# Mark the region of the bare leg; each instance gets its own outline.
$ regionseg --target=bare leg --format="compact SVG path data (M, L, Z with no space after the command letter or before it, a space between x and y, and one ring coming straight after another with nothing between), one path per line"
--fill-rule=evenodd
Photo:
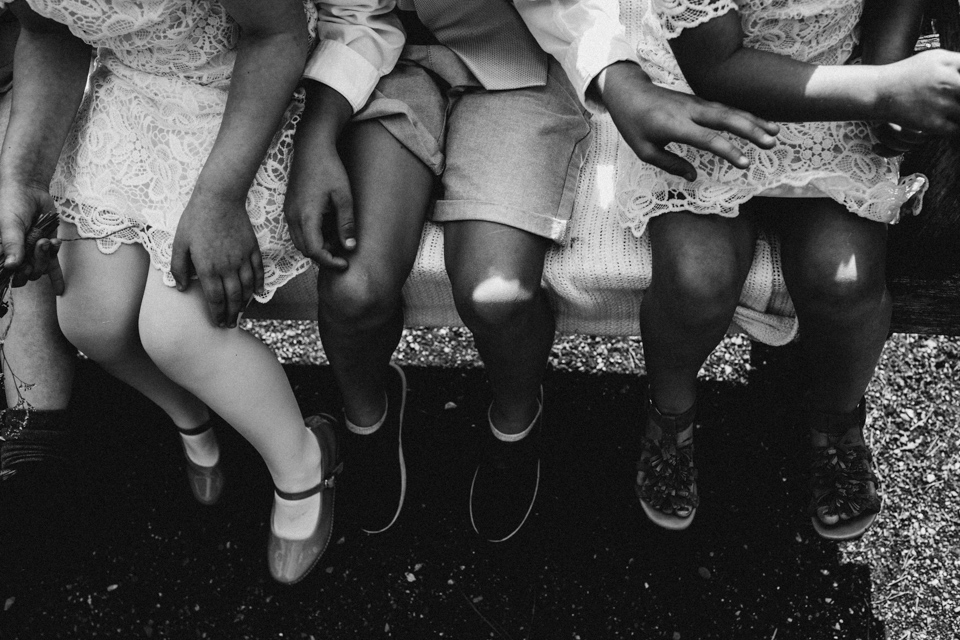
M498 431L507 434L520 433L530 425L539 411L539 391L554 338L555 326L553 313L541 283L545 253L551 245L550 240L504 225L483 221L465 221L444 223L445 260L459 314L472 333L489 377L494 400L490 415Z
M641 332L652 400L657 408L665 414L680 414L692 407L696 399L696 379L701 366L729 329L753 257L756 229L752 217L746 214L733 218L685 213L669 213L654 218L649 225L653 254L653 280L643 299L641 309Z
M795 305L800 325L806 396L803 414L814 450L813 497L814 525L820 535L834 539L858 537L875 520L880 504L868 448L863 439L864 410L859 404L874 373L890 327L892 302L885 283L886 225L855 216L831 199L811 199L785 202L778 220L782 241L784 278Z
M807 399L811 409L827 412L850 412L859 403L874 372L889 331L892 307L892 301L886 287L885 274L887 226L862 218L845 210L840 204L828 199L804 199L785 202L778 224L781 233L784 277L800 322L802 347L807 379Z
M4 343L4 388L8 407L16 407L21 397L29 407L41 410L62 410L67 408L71 395L76 356L76 351L62 335L56 316L56 299L47 277L12 290L12 307L2 322L8 326Z
M354 193L358 246L347 258L350 266L343 272L321 270L318 287L320 336L344 400L346 416L356 426L374 425L384 415L384 379L390 359L399 341L403 327L401 291L416 257L434 179L433 174L377 122L361 122L348 131L341 146Z

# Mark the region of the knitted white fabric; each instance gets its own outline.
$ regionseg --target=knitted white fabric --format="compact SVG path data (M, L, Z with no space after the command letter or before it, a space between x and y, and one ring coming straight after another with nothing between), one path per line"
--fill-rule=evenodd
M112 254L121 244L138 243L147 249L153 265L163 272L167 285L175 284L169 272L174 233L219 131L236 54L240 29L217 0L28 0L39 14L68 25L72 32L97 50L98 66L50 186L63 219L76 225L82 237L97 238L99 250ZM303 105L299 95L290 106L249 191L246 206L263 255L266 294L257 299L265 302L280 285L310 268L310 263L292 244L282 212L295 126ZM302 37L316 39L316 9L312 2L304 2L309 28Z
M549 251L543 280L551 295L560 331L604 335L639 335L639 307L643 292L649 286L653 269L648 235L636 236L619 224L616 194L621 153L633 153L620 145L620 138L609 116L595 117L595 138L580 175L573 220L566 245ZM787 294L780 269L778 245L762 236L757 242L756 253L731 330L743 330L753 338L772 345L782 345L795 338L797 327L792 304ZM422 238L419 256L404 290L405 320L408 326L461 326L444 267L442 227L428 223ZM316 275L313 269L278 291L268 307L252 308L244 317L316 319ZM641 4L623 1L621 18L634 41L641 34Z

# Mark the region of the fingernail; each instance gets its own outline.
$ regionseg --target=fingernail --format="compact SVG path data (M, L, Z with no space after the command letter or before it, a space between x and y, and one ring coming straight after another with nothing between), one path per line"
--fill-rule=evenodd
M178 283L176 285L177 290L181 292L185 291L184 290L184 286Z
M221 328L225 328L225 323L221 321L218 325L220 329Z
M696 174L692 173L689 173L685 174L685 179L688 181L694 181L696 177Z
M352 249L356 247L356 240L353 238L348 238L345 242L344 244L347 249Z

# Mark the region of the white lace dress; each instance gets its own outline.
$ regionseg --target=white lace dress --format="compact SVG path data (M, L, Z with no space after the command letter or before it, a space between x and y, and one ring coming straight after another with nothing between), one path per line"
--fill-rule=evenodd
M901 206L913 196L915 213L928 183L922 174L899 178L899 158L885 159L871 152L875 139L865 122L817 122L809 123L782 123L776 148L766 151L746 144L745 151L752 164L747 170L739 169L712 155L678 143L667 147L697 167L698 179L691 183L642 162L626 146L622 147L617 191L621 222L639 236L652 216L681 210L732 217L738 214L740 205L755 196L830 197L860 216L885 223L897 222ZM732 10L739 10L746 46L818 65L849 64L859 37L858 26L863 0L640 0L643 23L637 49L644 69L658 85L692 94L668 45L668 39L678 36L684 29L696 27Z
M139 243L148 251L153 265L164 273L166 284L175 284L169 271L174 232L221 126L240 29L217 0L28 0L31 7L40 14L67 25L73 33L97 49L98 64L74 127L66 143L50 188L63 220L75 224L82 237L96 238L100 251L112 253L122 244ZM284 220L282 210L295 126L303 106L300 94L292 102L249 191L246 206L263 255L266 293L257 300L267 301L280 286L309 267L311 262L294 248ZM305 2L311 39L316 37L316 12L311 2Z

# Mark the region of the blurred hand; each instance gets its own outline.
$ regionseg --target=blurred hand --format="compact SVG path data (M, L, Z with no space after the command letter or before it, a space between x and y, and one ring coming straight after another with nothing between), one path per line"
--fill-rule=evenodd
M872 126L873 131L879 142L873 146L873 151L883 157L894 157L910 151L922 145L932 137L924 132L907 129L893 123L877 123Z
M607 67L596 80L602 102L606 106L623 138L640 159L669 173L691 180L696 178L696 169L688 162L663 148L673 142L683 143L714 154L740 168L747 168L749 162L742 150L719 132L729 132L761 148L772 148L776 142L774 136L780 131L778 126L746 112L654 85L639 66L630 62L620 62Z
M922 52L898 62L881 66L879 82L880 97L878 107L880 120L895 123L903 128L934 135L960 135L960 53L943 50L930 50Z

